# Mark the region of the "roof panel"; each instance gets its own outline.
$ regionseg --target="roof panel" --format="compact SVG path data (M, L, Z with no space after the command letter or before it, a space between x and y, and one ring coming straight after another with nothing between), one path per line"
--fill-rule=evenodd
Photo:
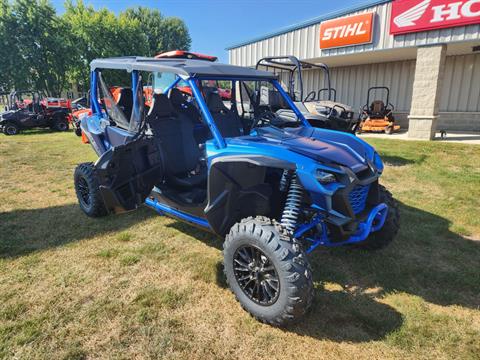
M220 63L213 63L208 61L187 59L160 59L144 57L118 57L114 58L96 59L91 62L91 70L102 69L114 69L125 70L129 72L134 70L145 71L152 71L169 72L177 74L182 77L199 76L220 76L231 77L254 78L261 78L276 79L276 76L272 73L255 69Z

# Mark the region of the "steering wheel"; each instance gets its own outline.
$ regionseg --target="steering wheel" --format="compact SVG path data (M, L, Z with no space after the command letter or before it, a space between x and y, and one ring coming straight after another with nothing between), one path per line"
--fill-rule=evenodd
M313 100L315 99L315 95L316 95L315 91L312 91L305 97L304 102L314 101Z
M272 111L268 105L262 105L257 108L256 115L254 121L252 125L252 129L259 126L271 125L276 126L282 126L285 122L285 121L281 119Z

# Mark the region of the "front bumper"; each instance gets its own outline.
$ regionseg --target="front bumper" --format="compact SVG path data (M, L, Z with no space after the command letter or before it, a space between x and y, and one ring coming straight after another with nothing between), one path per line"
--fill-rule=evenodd
M309 253L319 246L334 247L359 243L364 241L369 237L371 233L378 231L384 226L388 213L388 207L384 202L371 209L365 220L359 223L356 231L347 239L343 241L334 241L330 238L326 222L323 216L317 215L310 223L299 226L294 234L294 238L302 238L310 242L311 246L305 252ZM320 235L313 237L303 236L308 233L313 229L319 227L321 228Z

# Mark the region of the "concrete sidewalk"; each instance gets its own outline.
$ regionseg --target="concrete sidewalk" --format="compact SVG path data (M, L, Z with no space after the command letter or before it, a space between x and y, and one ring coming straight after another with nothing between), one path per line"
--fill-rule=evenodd
M445 142L454 143L473 144L480 145L480 132L470 133L447 132L446 137L442 140L440 133L437 133L434 141L441 141ZM359 137L364 138L382 138L396 140L419 140L413 139L408 137L408 132L406 131L400 132L389 135L382 133L363 133L358 135Z

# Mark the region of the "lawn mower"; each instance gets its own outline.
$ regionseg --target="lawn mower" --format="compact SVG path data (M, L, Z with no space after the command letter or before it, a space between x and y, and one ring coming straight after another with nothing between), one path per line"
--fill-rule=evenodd
M389 102L390 96L390 91L388 87L382 87L370 87L367 94L367 103L363 106L358 131L359 133L364 132L383 132L387 134L391 134L400 129L401 126L395 125L395 120L393 115L394 105ZM371 94L374 92L381 91L386 95L385 101L381 100L373 100L370 104Z
M370 250L383 248L394 239L399 228L399 216L397 204L388 190L378 183L384 168L381 158L372 146L350 134L312 127L279 82L275 74L266 71L189 59L161 59L138 57L95 59L91 64L91 115L81 119L81 128L98 156L96 163L81 163L74 171L74 185L80 207L87 216L97 217L134 210L144 204L161 214L173 217L224 238L223 251L224 272L230 288L244 309L260 321L277 326L285 326L301 318L311 305L313 298L312 272L307 255L319 247L353 246ZM250 91L253 111L235 106L226 107L217 91L202 92L202 85L214 80L229 83L232 90L232 105L246 102L244 88L252 90L264 85L273 90L296 116L296 121L286 120L274 112L261 107L257 99L261 94ZM130 72L132 80L132 115L128 118L113 99L102 73L105 69ZM142 78L147 71L155 74L151 79L160 79L159 73L173 73L173 81L166 91L154 80L152 105L146 112ZM202 140L195 136L198 116L209 136ZM181 81L186 82L192 91L192 98L187 100L177 86ZM98 100L104 98L105 112Z
M287 83L288 94L313 127L325 128L333 130L355 133L358 123L353 110L347 105L337 102L336 97L336 90L331 88L330 79L330 74L328 66L322 63L316 64L301 61L294 56L265 57L258 61L256 67L258 69L272 70L276 73L279 73L281 79L285 79ZM317 91L313 90L304 97L304 91L303 72L309 70L320 70L323 72L325 81L327 87ZM279 108L279 115L289 118L295 115L289 109L283 109L283 104L275 104L274 102L270 105L273 109ZM326 94L326 98L322 95Z
M14 91L9 96L9 110L0 114L0 131L7 135L16 135L22 130L36 128L48 128L59 131L68 131L71 118L71 107L69 101L61 98L47 98L37 91L27 90L29 91Z

